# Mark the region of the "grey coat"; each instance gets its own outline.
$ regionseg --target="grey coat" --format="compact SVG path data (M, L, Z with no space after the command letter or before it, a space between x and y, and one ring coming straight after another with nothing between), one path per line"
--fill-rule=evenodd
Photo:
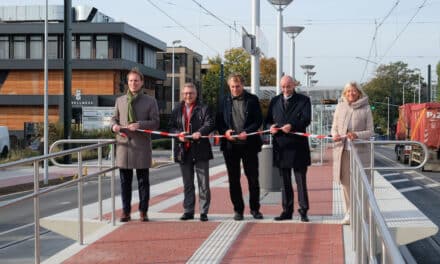
M345 98L342 98L342 102L338 103L334 114L332 127L331 131L332 135L346 135L348 131L348 125L351 118L352 132L355 132L359 139L369 140L369 138L374 134L373 125L373 120L371 110L368 101L368 97L364 96L356 101L349 105ZM341 160L344 147L344 143L346 139L334 143L333 152L333 172L334 180L339 183L341 178ZM364 166L369 166L369 147L365 144L356 144L355 147Z
M119 135L116 136L117 143L116 152L116 167L128 169L135 169L150 168L152 161L152 153L151 138L150 134L135 131L135 132L124 129L120 131L125 133L126 137ZM135 115L141 129L147 129L154 130L159 128L159 112L157 102L153 97L143 94L139 94L133 104ZM127 95L123 95L116 99L114 116L112 118L112 125L117 124L121 126L128 126L128 110Z

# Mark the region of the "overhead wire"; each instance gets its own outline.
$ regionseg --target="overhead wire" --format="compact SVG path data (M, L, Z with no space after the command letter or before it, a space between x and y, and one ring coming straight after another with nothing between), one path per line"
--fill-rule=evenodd
M212 47L206 42L204 41L198 36L186 27L181 23L175 19L170 15L162 9L151 0L147 0L150 4L162 13L171 20L178 25L185 31L191 35L198 40L207 47L218 54L222 54L219 51Z
M379 62L381 62L391 49L396 43L397 41L405 31L412 22L417 15L420 11L425 5L427 1L428 0L424 0L422 4L418 7L413 15L406 24L393 41L385 52L382 56Z

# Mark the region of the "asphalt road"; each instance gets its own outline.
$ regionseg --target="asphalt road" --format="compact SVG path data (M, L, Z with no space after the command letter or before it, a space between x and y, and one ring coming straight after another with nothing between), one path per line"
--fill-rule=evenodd
M436 172L427 172L419 170L410 170L390 172L380 171L384 175L390 175L385 177L397 189L432 221L438 226L440 226L440 173ZM416 262L417 263L423 264L434 263L440 263L440 233L429 238L414 242L406 246ZM383 147L377 149L376 153L375 162L377 166L402 166L397 162L392 148Z

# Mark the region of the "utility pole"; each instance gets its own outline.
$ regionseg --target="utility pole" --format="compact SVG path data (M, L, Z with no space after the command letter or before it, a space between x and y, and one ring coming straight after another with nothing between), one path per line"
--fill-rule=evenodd
M72 94L71 89L72 65L71 67L72 45L71 23L72 19L72 10L71 8L72 4L71 0L64 0L64 102L64 139L71 139L71 129L72 111L71 98ZM71 163L71 155L65 155L64 158L64 163L69 164ZM66 147L67 149L71 146L67 145Z

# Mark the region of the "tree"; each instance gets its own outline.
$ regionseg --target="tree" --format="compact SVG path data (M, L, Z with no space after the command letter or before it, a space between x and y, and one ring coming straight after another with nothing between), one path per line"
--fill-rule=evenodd
M225 51L225 63L224 61L225 74L226 78L230 73L240 73L244 77L245 83L244 85L246 86L250 85L251 81L251 66L250 55L242 48L232 48L232 49Z
M220 69L222 60L220 56L217 56L213 58L208 58L208 62L209 68L206 74L202 76L202 97L204 102L209 105L213 109L217 109L218 95L220 88Z
M275 86L276 84L276 62L275 58L271 57L272 58L261 58L260 61L260 85L263 86Z
M369 103L374 107L373 115L376 131L380 133L386 133L386 128L388 127L387 112L388 108L387 101L388 96L390 99L390 128L392 128L397 121L398 115L398 106L402 105L403 101L403 93L405 93L405 103L411 103L417 101L418 74L415 71L415 69L409 69L407 64L399 61L400 62L391 63L387 65L380 65L376 71L376 76L362 87L369 98Z

